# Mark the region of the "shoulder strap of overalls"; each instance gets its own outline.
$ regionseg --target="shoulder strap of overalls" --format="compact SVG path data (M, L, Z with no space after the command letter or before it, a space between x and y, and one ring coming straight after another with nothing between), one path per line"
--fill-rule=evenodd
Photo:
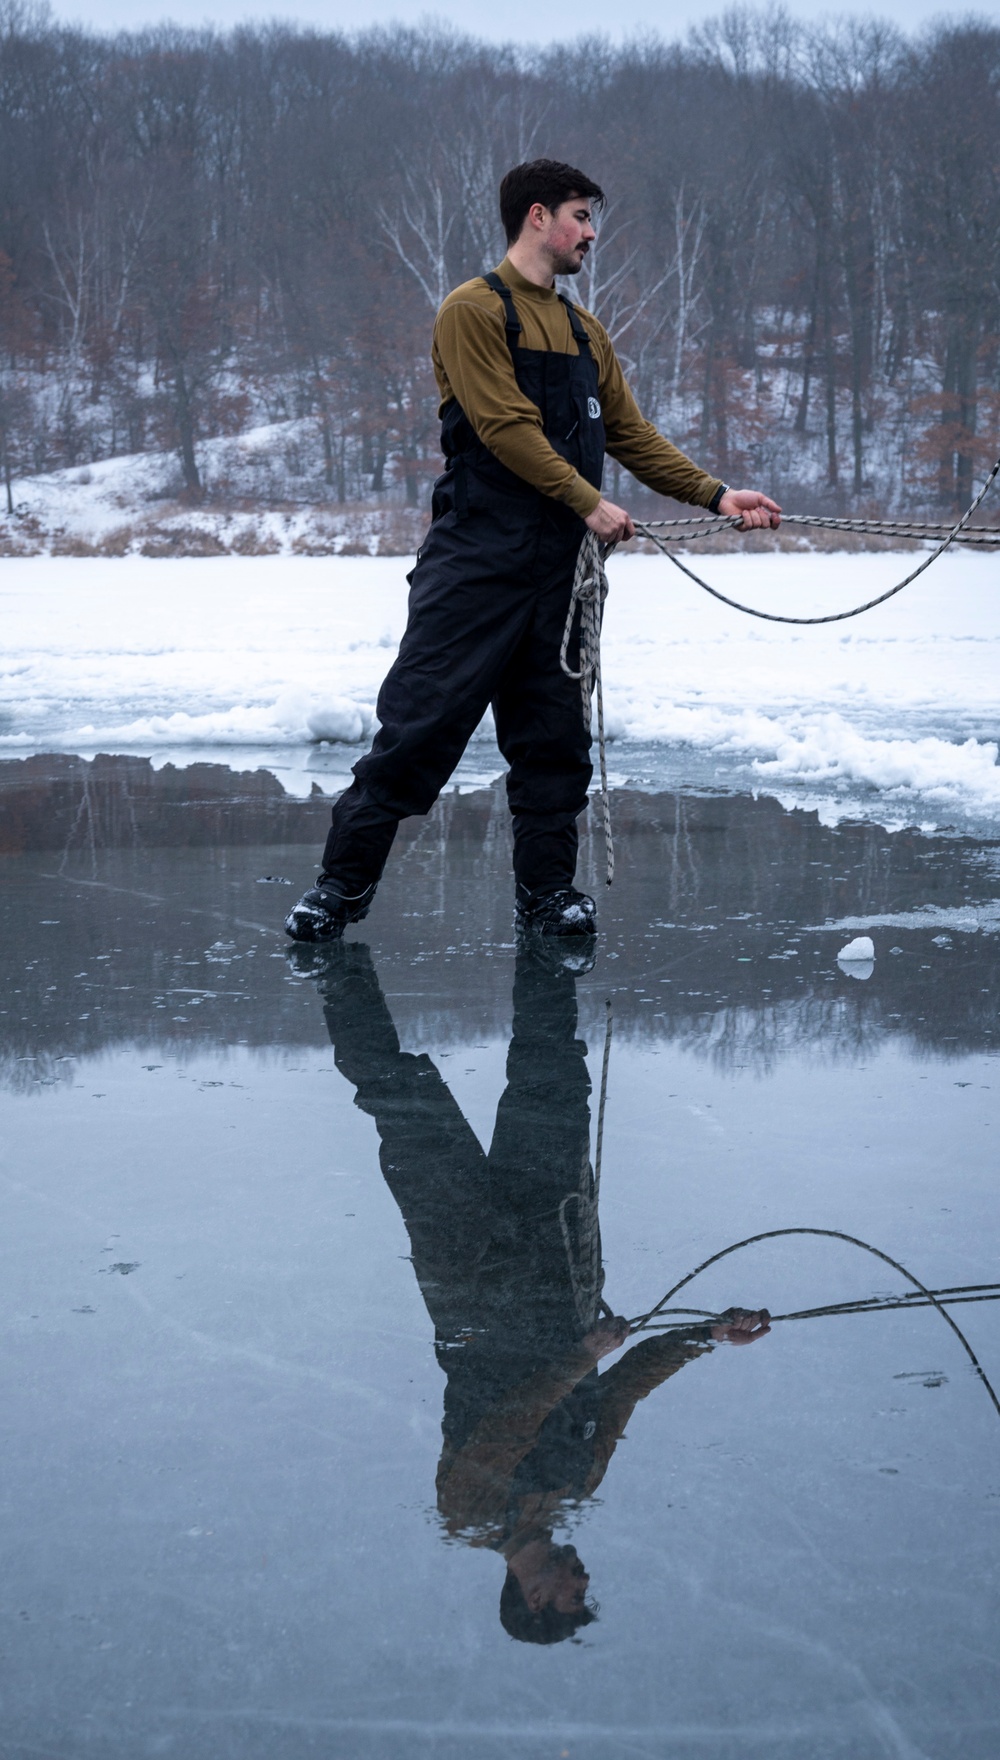
M503 302L506 340L512 359L516 359L522 327L516 313L511 290L496 272L488 272L483 275L483 279L490 288L500 296Z
M504 307L505 334L509 350L514 360L520 344L522 327L517 315L511 290L496 272L488 272L481 277L489 287L501 297ZM590 355L590 339L577 308L565 294L560 293L559 297L566 309L574 338L581 354Z
M575 341L581 354L590 355L590 339L579 313L578 309L566 295L560 292L559 297L566 308Z

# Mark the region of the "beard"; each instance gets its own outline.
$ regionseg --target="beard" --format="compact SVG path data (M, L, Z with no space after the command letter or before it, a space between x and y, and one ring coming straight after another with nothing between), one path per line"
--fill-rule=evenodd
M553 260L553 272L555 276L574 276L581 271L587 252L579 256L579 246L573 252L557 256Z

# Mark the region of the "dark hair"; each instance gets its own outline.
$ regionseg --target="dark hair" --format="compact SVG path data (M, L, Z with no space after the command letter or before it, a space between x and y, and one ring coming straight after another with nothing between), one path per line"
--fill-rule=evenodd
M536 1612L530 1609L517 1576L509 1569L501 1593L499 1610L501 1623L511 1637L521 1641L545 1645L559 1642L573 1635L576 1630L594 1621L598 1614L590 1607L584 1606L572 1612L561 1612L549 1603Z
M530 208L538 202L551 212L574 195L590 199L600 208L606 200L603 190L580 170L568 164L544 157L517 165L507 172L500 185L499 198L500 213L508 244L514 243L519 236Z

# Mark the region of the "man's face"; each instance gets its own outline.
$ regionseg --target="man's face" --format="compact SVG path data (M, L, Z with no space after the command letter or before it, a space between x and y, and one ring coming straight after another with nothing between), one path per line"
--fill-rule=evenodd
M592 220L591 201L586 198L572 196L553 210L544 210L547 223L544 238L551 259L553 276L574 275L579 272L590 245L597 235Z
M560 1613L577 1613L584 1607L590 1579L574 1548L567 1545L552 1547L545 1565L537 1574L527 1598L533 1611L538 1611L542 1606L551 1605Z

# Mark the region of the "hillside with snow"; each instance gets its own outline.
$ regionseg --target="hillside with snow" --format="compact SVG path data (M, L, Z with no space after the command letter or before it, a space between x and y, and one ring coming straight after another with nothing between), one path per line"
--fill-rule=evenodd
M203 441L197 448L205 495L195 503L186 495L175 454L159 451L107 458L80 466L17 479L12 484L13 514L0 514L0 558L31 555L175 557L237 555L312 555L406 553L416 548L428 521L424 509L407 509L390 499L335 508L323 504L315 423L305 419L257 426L241 434Z

